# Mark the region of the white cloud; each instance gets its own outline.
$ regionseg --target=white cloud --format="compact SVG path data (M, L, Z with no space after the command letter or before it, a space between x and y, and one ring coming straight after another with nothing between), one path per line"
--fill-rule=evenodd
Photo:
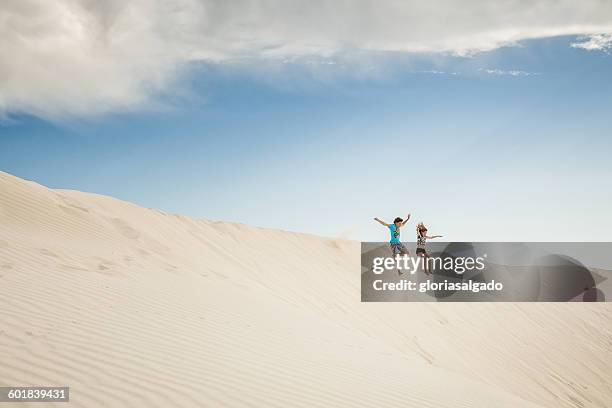
M456 72L450 72L438 70L426 70L422 71L418 71L417 73L427 74L438 75L458 75L458 73Z
M521 70L509 70L493 69L489 69L479 68L478 71L481 72L492 75L505 76L527 76L540 75L540 73L534 72L529 72Z
M490 50L526 39L575 34L612 33L612 2L605 0L532 0L505 2L475 0L458 3L454 0L427 1L363 0L343 1L329 0L53 0L1 0L0 5L0 112L25 112L49 118L135 109L151 104L157 94L170 89L184 67L191 61L209 61L224 62L239 59L277 58L281 61L295 57L318 58L376 51L388 51L469 54Z
M575 48L581 48L590 51L597 50L601 51L608 52L612 49L612 34L596 34L590 36L581 38L581 42L572 43L571 46Z

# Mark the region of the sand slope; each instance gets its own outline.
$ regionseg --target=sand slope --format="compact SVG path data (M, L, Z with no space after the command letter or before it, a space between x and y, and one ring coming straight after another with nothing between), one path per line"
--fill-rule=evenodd
M104 196L48 188L0 172L0 385L70 385L72 406L162 406L279 406L518 407L612 407L612 308L607 304L360 304L359 243L234 224L192 219L141 207Z

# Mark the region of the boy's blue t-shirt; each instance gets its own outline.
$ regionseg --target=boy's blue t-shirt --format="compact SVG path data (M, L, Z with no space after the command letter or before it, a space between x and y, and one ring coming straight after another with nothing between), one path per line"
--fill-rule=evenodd
M399 244L400 242L400 231L396 226L395 224L390 224L389 227L391 238L390 243L393 244Z

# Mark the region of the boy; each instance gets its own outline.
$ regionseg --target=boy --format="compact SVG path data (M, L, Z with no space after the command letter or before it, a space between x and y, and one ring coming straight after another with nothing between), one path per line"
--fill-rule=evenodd
M377 217L373 219L384 226L389 228L391 236L390 243L390 248L394 256L399 255L409 255L409 252L405 245L401 243L400 238L400 228L406 224L410 217L409 213L405 220L399 217L395 218L393 224L388 224Z

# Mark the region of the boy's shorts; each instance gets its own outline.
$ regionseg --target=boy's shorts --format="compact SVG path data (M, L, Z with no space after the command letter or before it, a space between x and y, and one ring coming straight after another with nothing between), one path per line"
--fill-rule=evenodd
M397 243L399 244L390 243L390 248L394 256L397 255L409 255L409 251L403 243Z

